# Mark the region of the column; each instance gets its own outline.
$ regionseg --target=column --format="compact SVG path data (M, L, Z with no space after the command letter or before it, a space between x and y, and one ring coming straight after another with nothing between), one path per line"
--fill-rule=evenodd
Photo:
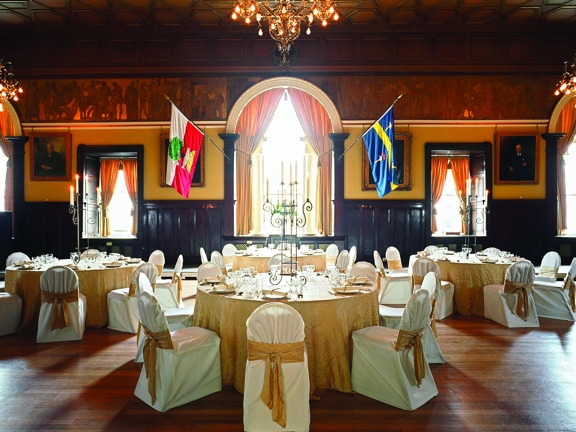
M235 218L236 214L235 209L235 143L239 137L239 134L219 134L219 137L224 141L224 153L226 156L224 162L224 203L223 214L224 216L222 236L235 236Z
M26 250L26 233L24 209L25 200L24 199L24 165L25 161L24 156L25 155L24 146L29 139L27 136L6 136L5 138L12 142L13 146L13 153L12 162L14 189L13 224L13 246L14 250Z
M334 179L334 203L334 236L341 236L345 234L344 211L344 157L342 156L344 152L344 143L350 133L333 133L328 136L333 141L334 173L333 172Z
M547 250L557 250L556 239L558 231L557 227L558 219L558 191L557 187L558 177L557 169L558 153L558 140L564 136L564 133L545 133L540 136L546 141L546 196L547 218L546 226Z

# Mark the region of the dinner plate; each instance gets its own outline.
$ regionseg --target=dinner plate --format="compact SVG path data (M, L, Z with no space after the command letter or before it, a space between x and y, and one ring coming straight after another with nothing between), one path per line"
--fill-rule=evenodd
M263 294L262 298L269 300L278 300L285 299L288 297L287 293L283 292L279 292L277 293Z
M340 294L351 295L360 293L361 291L360 289L352 288L333 287L332 290L335 292L333 293Z
M132 264L140 263L141 261L141 259L139 258L127 258L126 261L127 263Z
M346 279L346 283L354 285L363 285L371 283L367 277L360 276L356 276L358 277L352 278L354 277Z
M485 260L481 260L482 263L495 263L499 260L491 260L487 259Z
M214 285L211 292L217 294L228 294L235 293L235 288L232 284L232 287L225 283L219 283Z
M115 262L105 262L101 264L105 267L112 268L121 267L122 265L121 263Z

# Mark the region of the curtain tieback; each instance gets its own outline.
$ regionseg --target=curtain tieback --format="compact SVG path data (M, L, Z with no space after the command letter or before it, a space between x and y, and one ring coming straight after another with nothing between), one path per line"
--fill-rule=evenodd
M402 268L401 260L388 260L388 268L391 270L401 270Z
M531 293L533 289L533 282L526 283L518 282L513 282L505 279L504 288L504 292L508 294L517 294L518 298L516 306L516 315L520 317L522 320L526 321L530 313L529 306L529 293Z
M69 322L68 317L68 302L77 302L79 298L79 292L77 288L76 290L66 293L58 293L41 290L41 299L42 303L53 303L53 308L51 326L51 331L57 329L63 329L68 326ZM60 309L56 306L60 303L62 306Z
M148 391L151 397L152 404L154 404L156 400L156 364L157 348L164 349L174 349L170 331L167 329L163 331L155 333L149 330L146 326L142 325L146 339L144 343L143 351L144 365L148 382Z
M281 368L282 362L289 363L303 362L305 345L304 341L300 342L280 344L264 343L248 340L248 360L265 360L266 366L264 380L261 397L263 401L272 412L273 421L282 427L286 427L286 417ZM271 363L274 363L273 371Z
M414 371L418 387L420 387L422 380L425 376L425 359L422 341L425 329L421 328L416 330L411 331L399 330L398 338L394 347L396 351L402 351L414 347L413 353L414 355Z

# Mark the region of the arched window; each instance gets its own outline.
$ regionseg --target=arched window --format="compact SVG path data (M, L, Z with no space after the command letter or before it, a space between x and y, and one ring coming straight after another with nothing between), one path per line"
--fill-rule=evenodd
M559 130L565 134L558 142L558 153L559 155L557 168L558 176L558 234L563 235L576 235L576 162L576 108L572 99L564 107L561 112L558 120Z
M576 142L573 141L566 152L562 156L562 160L561 165L564 171L564 194L563 199L565 207L565 226L561 233L570 236L576 236Z

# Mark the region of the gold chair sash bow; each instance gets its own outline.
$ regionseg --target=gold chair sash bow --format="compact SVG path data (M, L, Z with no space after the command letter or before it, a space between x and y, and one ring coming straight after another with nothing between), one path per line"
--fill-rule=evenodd
M163 270L163 265L157 264L156 264L155 265L158 271L158 276L161 277Z
M402 351L414 347L413 353L414 357L414 371L418 387L420 387L422 380L425 376L425 359L422 341L425 329L421 328L413 331L405 331L400 329L396 343L394 347L396 351Z
M438 335L436 326L435 313L436 299L432 299L431 302L431 310L430 317L431 323L430 325L434 335L437 339Z
M388 260L388 268L391 270L401 270L402 268L401 260Z
M69 321L68 318L68 302L77 302L79 298L79 292L76 290L66 293L48 292L50 291L41 290L41 299L43 303L53 303L53 308L51 326L51 330L59 329L63 329L68 326ZM58 307L59 302L63 306L59 309Z
M412 285L413 287L416 285L422 285L424 278L424 277L412 274Z
M576 312L576 284L574 280L569 277L567 277L565 282L564 289L569 291L569 298L571 307L573 312Z
M152 404L154 404L156 400L156 364L157 348L164 349L174 349L170 331L167 329L161 332L155 333L149 330L146 326L142 325L146 339L144 343L143 351L144 365L148 382L148 391L151 397Z
M558 267L542 266L541 265L538 276L544 277L551 278L555 280L557 277Z
M505 279L504 288L504 292L510 294L517 294L518 298L516 306L516 315L522 319L522 320L526 321L530 313L529 306L529 293L531 293L533 289L533 285L531 282L527 283L517 282L513 282Z
M282 427L286 427L286 417L281 369L282 362L289 363L303 362L305 345L304 341L300 342L280 344L264 343L248 340L248 360L265 360L266 366L264 380L261 397L263 401L272 412L273 421ZM272 371L272 361L275 365Z
M132 297L136 297L136 284L131 282L129 288L129 296ZM155 281L153 284L151 281L151 286L154 293L155 291L156 285Z
M174 274L172 280L172 284L177 284L177 303L180 303L182 299L182 278L179 274Z

